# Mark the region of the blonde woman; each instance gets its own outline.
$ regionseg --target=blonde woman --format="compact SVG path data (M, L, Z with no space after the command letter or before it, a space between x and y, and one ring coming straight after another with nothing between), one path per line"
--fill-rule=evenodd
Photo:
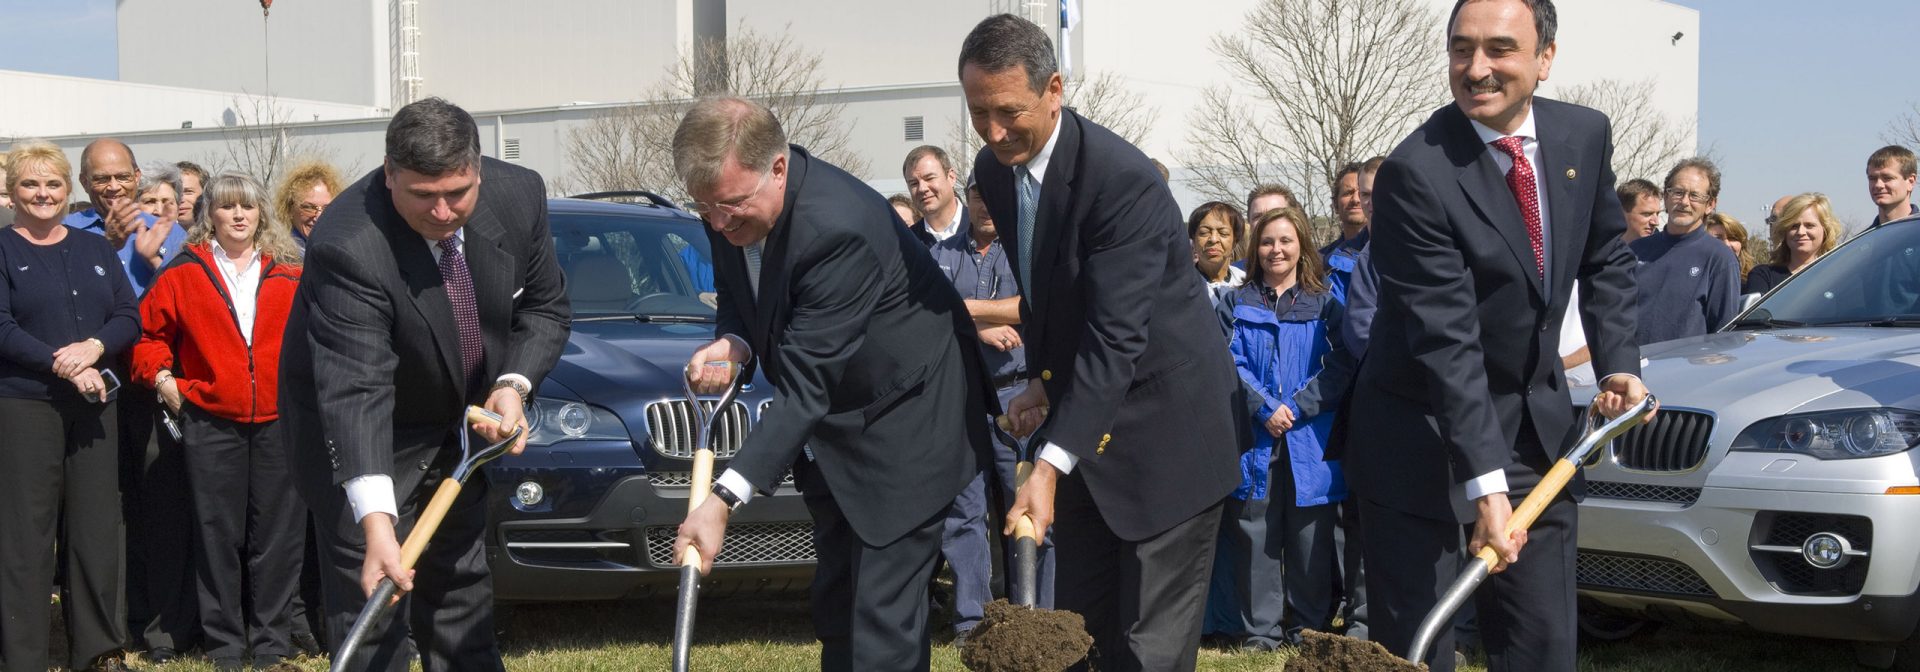
M1749 241L1749 234L1745 226L1738 220L1724 213L1717 212L1707 215L1706 224L1709 235L1722 242L1734 253L1740 264L1740 277L1743 283L1755 264L1754 256L1749 254L1746 248Z
M1772 245L1772 263L1754 267L1746 279L1743 293L1765 293L1837 247L1841 240L1841 226L1827 197L1818 193L1805 193L1790 199L1774 222L1770 236Z
M217 669L268 668L292 656L287 608L298 585L304 522L295 498L288 454L277 431L277 378L282 338L300 276L300 255L288 227L269 215L267 191L251 177L228 173L210 181L201 197L186 249L158 278L140 305L144 332L134 351L134 380L153 388L181 426L195 519L199 526L198 590L204 649Z
M278 221L290 227L292 240L299 250L304 251L307 240L317 221L342 188L342 179L333 167L323 162L314 161L296 165L282 182L274 196L274 205Z

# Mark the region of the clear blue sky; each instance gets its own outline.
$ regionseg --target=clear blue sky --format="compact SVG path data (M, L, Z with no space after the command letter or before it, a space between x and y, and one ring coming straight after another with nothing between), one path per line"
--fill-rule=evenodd
M1720 208L1750 223L1779 195L1818 190L1832 196L1841 215L1851 226L1865 223L1874 213L1865 195L1864 160L1881 142L1885 127L1920 98L1913 84L1912 58L1904 47L1920 30L1920 3L1909 0L1854 0L1813 4L1800 0L1673 0L1701 12L1700 148L1720 161L1725 177ZM99 78L116 78L114 0L0 0L0 68ZM155 39L194 39L173 34Z

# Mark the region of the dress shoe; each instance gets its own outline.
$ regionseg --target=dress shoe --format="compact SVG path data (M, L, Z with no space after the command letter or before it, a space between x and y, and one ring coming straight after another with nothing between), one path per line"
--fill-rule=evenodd
M301 633L291 636L291 645L302 655L316 657L322 656L325 652L313 634L309 633Z

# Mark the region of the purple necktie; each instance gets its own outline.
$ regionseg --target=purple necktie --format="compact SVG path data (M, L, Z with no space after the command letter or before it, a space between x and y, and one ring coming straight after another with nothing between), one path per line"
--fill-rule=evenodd
M456 321L459 337L462 370L466 380L471 381L482 356L483 344L477 313L477 307L470 273L456 237L449 237L438 242L441 253L438 265Z

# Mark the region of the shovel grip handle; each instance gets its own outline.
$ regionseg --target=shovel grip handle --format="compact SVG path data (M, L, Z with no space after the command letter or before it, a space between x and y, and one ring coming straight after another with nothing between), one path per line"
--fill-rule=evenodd
M500 426L504 422L504 418L493 412L477 406L468 405L466 413L466 417L469 424L492 423L496 426Z
M430 539L461 491L462 485L458 480L451 478L443 479L426 508L422 510L415 525L409 533L401 548L401 561L403 568L412 569L427 546Z
M1508 535L1530 528L1551 501L1561 493L1577 471L1577 465L1570 460L1560 459L1548 472L1508 519L1505 529ZM1486 561L1490 567L1500 565L1497 551L1490 545L1481 549L1475 556Z

